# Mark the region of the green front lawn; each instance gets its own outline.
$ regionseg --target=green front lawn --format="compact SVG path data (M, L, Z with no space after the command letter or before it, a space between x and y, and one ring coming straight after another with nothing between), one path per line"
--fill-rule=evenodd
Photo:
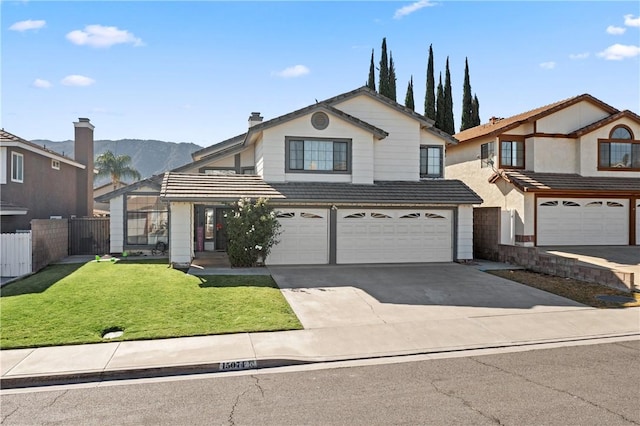
M126 261L122 262L93 262L83 265L53 265L34 275L6 286L0 290L0 349L101 342L104 330L123 329L125 334L119 340L131 340L246 332L298 329L303 328L270 276L220 276L194 277L169 267L165 261Z

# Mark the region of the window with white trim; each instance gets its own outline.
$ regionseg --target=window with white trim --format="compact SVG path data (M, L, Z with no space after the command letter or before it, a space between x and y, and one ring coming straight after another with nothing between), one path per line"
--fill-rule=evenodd
M420 147L420 178L443 178L443 146L438 146L424 145Z
M12 182L23 183L24 179L24 157L22 153L12 152L11 165L11 178Z
M59 170L60 170L60 161L58 160L52 159L51 161L51 165L52 169Z

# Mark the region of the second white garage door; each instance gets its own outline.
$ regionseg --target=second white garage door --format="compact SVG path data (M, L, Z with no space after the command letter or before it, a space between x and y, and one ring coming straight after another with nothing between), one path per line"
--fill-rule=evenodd
M337 235L336 260L338 264L353 263L399 263L422 262L448 262L453 260L452 231L453 214L451 210L395 210L383 209L379 210L357 209L347 210L339 209L337 220Z
M627 245L629 241L629 200L621 199L580 199L558 198L538 198L537 203L537 245L541 246L550 245Z
M266 263L271 265L316 264L327 264L329 259L328 229L329 217L327 209L287 209L278 211L278 220L281 226L281 233L278 238L280 242L272 248Z

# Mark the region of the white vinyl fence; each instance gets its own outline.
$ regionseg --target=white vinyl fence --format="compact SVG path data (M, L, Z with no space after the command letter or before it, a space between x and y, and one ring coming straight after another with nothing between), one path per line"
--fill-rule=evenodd
M0 234L0 276L5 277L15 277L24 275L32 272L32 242L31 231L22 233L8 233Z

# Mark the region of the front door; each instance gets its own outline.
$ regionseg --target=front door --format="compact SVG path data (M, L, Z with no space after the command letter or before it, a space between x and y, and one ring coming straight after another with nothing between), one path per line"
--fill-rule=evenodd
M215 210L215 249L218 251L226 251L227 245L226 220L225 217L225 213L229 212L231 209L217 208Z

